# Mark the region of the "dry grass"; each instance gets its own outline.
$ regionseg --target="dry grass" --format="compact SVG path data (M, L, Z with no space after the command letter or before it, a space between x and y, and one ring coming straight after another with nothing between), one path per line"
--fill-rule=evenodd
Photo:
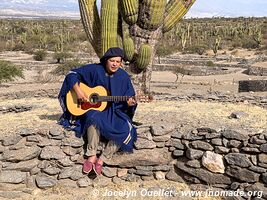
M244 104L223 103L213 102L204 102L194 101L190 102L186 101L159 101L149 104L140 104L137 111L136 120L139 121L154 121L153 118L158 122L160 120L162 121L176 123L177 125L182 124L188 124L193 127L199 127L203 126L218 129L228 127L233 127L242 128L255 131L256 132L260 132L263 130L267 130L267 114L266 109L256 106ZM248 114L248 116L245 116L240 119L230 119L231 112L240 111Z
M194 101L190 102L184 101L155 101L148 104L144 103L140 103L136 112L135 120L141 122L149 124L158 124L168 122L174 123L178 125L182 124L190 126L191 128L204 127L202 126L218 129L228 127L237 127L247 129L253 131L253 133L260 132L263 130L267 130L267 114L266 109L256 106L241 104L210 102L204 102ZM27 105L33 106L33 109L29 111L20 113L12 113L2 114L0 118L0 131L5 135L13 133L20 128L25 128L41 126L41 125L52 126L56 123L61 113L61 109L57 99L45 98L32 98L30 99L18 99L6 101L0 101L0 107L4 106ZM241 111L249 114L240 119L229 119L230 114L235 111Z

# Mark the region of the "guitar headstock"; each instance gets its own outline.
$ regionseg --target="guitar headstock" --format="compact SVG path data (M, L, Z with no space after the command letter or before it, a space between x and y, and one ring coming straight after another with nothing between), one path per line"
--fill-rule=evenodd
M144 103L149 103L153 101L153 96L150 94L144 94L139 90L138 92L137 90L137 95L135 97L137 101Z
M153 101L153 96L149 94L145 95L137 95L136 98L137 101L145 103L149 103Z

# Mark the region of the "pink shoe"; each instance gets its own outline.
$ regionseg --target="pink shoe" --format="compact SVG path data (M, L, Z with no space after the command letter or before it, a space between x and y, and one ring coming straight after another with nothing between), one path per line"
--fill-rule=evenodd
M101 175L102 171L102 165L96 162L93 166L93 169L96 175Z
M94 167L94 164L91 162L87 160L85 160L83 166L83 172L86 174L90 173Z

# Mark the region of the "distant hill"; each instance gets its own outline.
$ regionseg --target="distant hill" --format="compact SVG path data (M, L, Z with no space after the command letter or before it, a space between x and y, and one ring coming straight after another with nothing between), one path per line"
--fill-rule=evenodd
M0 17L3 18L75 18L79 19L80 17L79 12L78 1L76 0L56 0L58 1L52 0L3 0L1 1L0 2Z

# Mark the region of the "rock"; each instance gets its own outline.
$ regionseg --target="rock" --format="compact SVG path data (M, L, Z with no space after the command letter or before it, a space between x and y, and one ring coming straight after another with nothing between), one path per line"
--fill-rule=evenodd
M225 160L226 160L228 164L233 165L239 166L242 167L250 167L252 164L247 156L248 155L237 153L230 153L225 156Z
M226 170L226 174L239 180L250 183L258 182L259 180L260 174L255 173L247 169L242 168L235 166L228 166Z
M260 153L260 150L257 148L243 147L240 149L244 152L249 153L251 154L252 153Z
M112 182L117 185L121 185L125 184L125 180L123 180L120 178L115 176L115 177L112 178Z
M36 176L36 183L38 187L42 189L49 188L50 188L56 185L57 184L57 180L55 178L46 176L45 176L40 175Z
M31 136L27 136L26 139L27 142L33 142L38 143L40 140L40 136L38 135L29 135Z
M182 137L182 139L193 141L198 140L204 139L206 137L204 135L200 136L192 133L187 133L189 134L184 134Z
M225 167L223 161L223 156L212 152L210 151L206 151L203 156L202 159L202 165L205 167L210 171L216 173L224 173L225 171Z
M105 160L107 165L125 167L134 167L138 164L139 165L146 166L161 165L165 165L169 163L172 159L170 153L169 153L167 148L163 148L159 149L150 149L134 150L133 154L117 155L113 156L112 159Z
M264 139L260 139L256 136L252 136L250 139L250 143L255 144L262 145L260 144L265 144L266 142L266 140Z
M76 181L77 180L85 176L82 173L82 166L78 165L74 165L76 166L64 168L60 173L58 177L58 179L64 179L69 178Z
M65 146L78 147L82 147L84 144L84 142L82 138L72 137L70 138L66 138L62 140L62 145Z
M214 129L212 129L208 127L200 127L202 128L197 128L197 132L200 133L215 133L218 132Z
M184 151L182 150L174 150L173 152L173 156L178 157L183 156L184 155Z
M171 168L171 166L169 165L162 165L158 166L155 166L153 167L153 171L164 171L165 172L170 170Z
M234 139L242 141L248 140L249 138L250 137L246 134L243 134L235 130L227 129L228 130L224 130L222 134L223 136L224 137L228 139Z
M229 141L227 146L230 147L239 148L243 145L242 144L240 141L236 140L231 140Z
M267 80L241 80L240 82L239 80L239 85L238 92L252 92L250 91L257 92L262 92L267 91Z
M78 154L84 150L81 148L74 148L70 146L66 146L62 148L62 151L66 154L70 156L74 156L72 155Z
M212 140L211 138L211 143L218 146L222 146L222 139L218 138L213 138Z
M258 158L259 162L264 163L266 163L267 165L267 154L264 154L262 153L258 155Z
M69 157L65 157L65 158L58 160L58 163L64 167L68 167L73 165L74 164L70 159Z
M24 172L28 172L32 169L38 165L39 161L40 160L34 159L32 160L19 162L17 163L13 163L7 164L7 167L6 165L5 170L16 170Z
M117 175L119 178L122 177L126 176L128 172L128 169L126 168L121 168L123 169L118 169L117 171Z
M44 172L49 175L53 175L51 176L59 174L61 170L57 167L46 167L48 168L44 168L43 171Z
M186 162L186 165L190 167L196 168L200 168L201 166L201 164L199 160L188 160L190 161Z
M254 184L249 186L245 188L245 191L254 194L253 196L260 199L267 199L267 189L265 185L261 183L256 183Z
M220 154L226 154L231 150L225 147L220 146L216 146L214 152Z
M169 135L164 135L162 136L157 136L153 137L153 141L158 142L163 142L167 141L172 137Z
M20 129L19 135L24 137L25 136L33 135L34 133L34 131L30 129L26 128L21 128L23 129Z
M221 138L221 132L208 132L207 134L206 132L205 138L207 139L220 138Z
M87 176L84 177L79 179L77 182L78 187L82 187L81 188L90 186L91 184L92 186L92 182L91 179Z
M232 113L231 114L229 117L229 118L240 119L244 117L247 117L249 115L246 113L241 111L237 111Z
M156 180L164 180L165 178L165 173L160 171L158 171L154 173L154 176Z
M231 182L232 182L230 178L222 174L217 174L213 173L201 168L198 169L194 168L189 168L182 162L178 161L176 164L176 167L181 170L205 182L205 183L213 185L214 184L231 184Z
M171 141L172 145L173 146L177 149L181 149L181 150L185 149L184 143L183 145L180 139L173 139L172 137Z
M260 146L260 150L265 153L267 153L267 144L263 144Z
M170 123L166 123L163 125L154 125L151 130L152 135L156 136L160 136L165 135L172 132L176 128L174 124Z
M172 131L171 137L173 138L182 139L183 133L182 133L177 130L173 132Z
M41 138L38 144L37 145L41 147L50 146L60 146L61 143L62 142L58 140L54 140L46 138Z
M167 180L176 181L174 182L184 183L184 181L182 177L177 174L174 170L175 169L171 170L165 175L167 176L165 176Z
M140 150L141 149L152 149L156 148L156 143L154 141L146 140L148 139L138 138L136 142L135 141L135 145L136 149Z
M250 168L249 166L249 170L250 170L257 173L265 173L267 170L267 169L260 167L255 166L251 166Z
M20 135L17 135L13 136L9 136L4 138L2 142L2 145L5 146L9 146L17 144L22 138Z
M2 153L9 147L3 147L1 144L0 146L0 153Z
M40 156L41 159L47 159L45 160L55 159L57 160L65 158L66 156L63 152L61 148L58 146L45 146L42 150Z
M13 170L6 170L8 171L4 171L0 172L0 183L10 183L15 184L22 183L26 178L26 172L22 172Z
M189 148L189 149L186 150L186 157L192 160L201 158L202 157L204 152L200 150L197 150Z
M209 143L202 141L194 141L190 144L192 144L193 148L207 151L212 151L213 149L213 145L212 147Z
M49 135L53 137L56 137L62 135L64 136L64 134L62 130L60 129L62 128L51 128L49 131Z
M24 151L18 150L7 150L4 152L3 153L3 157L2 157L4 161L16 162L30 160L35 158L38 157L41 151L41 149L37 147L26 147L22 150Z
M117 175L117 168L103 167L102 171L103 175L105 175L107 177L111 178Z

